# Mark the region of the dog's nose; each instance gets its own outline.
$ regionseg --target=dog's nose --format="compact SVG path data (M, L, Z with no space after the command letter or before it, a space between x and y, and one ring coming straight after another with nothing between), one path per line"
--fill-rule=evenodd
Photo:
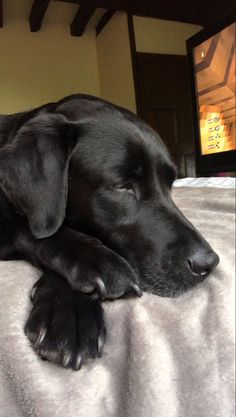
M218 264L219 262L219 258L217 254L213 251L207 252L199 250L193 254L193 255L188 258L188 264L191 271L194 275L205 276L209 274Z

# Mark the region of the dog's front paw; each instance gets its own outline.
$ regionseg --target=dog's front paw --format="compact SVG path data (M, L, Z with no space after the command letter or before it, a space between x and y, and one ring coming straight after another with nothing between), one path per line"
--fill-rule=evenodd
M89 296L70 289L66 283L58 283L62 279L58 276L58 282L42 277L35 285L31 294L31 299L33 303L33 307L25 326L25 333L40 357L69 368L76 370L80 369L83 363L89 358L95 358L101 356L106 334L102 308L98 300L94 300Z
M93 293L94 297L99 297L103 299L114 299L119 298L125 295L139 296L143 295L138 283L137 277L133 269L126 260L110 249L98 243L94 240L90 246L86 254L82 258L80 253L79 262L74 262L69 274L69 281L72 287L85 293Z

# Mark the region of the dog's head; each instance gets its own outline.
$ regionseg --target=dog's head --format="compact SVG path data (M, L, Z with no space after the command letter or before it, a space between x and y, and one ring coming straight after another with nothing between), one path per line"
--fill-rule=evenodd
M140 119L128 112L99 100L76 99L69 102L64 102L51 114L38 115L19 129L17 135L23 135L24 151L22 155L24 162L19 170L9 162L12 180L5 184L5 190L18 207L26 214L33 234L40 239L54 233L64 221L71 227L98 238L126 259L134 269L139 278L141 288L163 296L174 296L192 287L203 280L218 263L218 257L200 234L176 207L171 197L171 188L176 175L176 169L171 161L167 150L158 135ZM15 146L20 146L18 139Z

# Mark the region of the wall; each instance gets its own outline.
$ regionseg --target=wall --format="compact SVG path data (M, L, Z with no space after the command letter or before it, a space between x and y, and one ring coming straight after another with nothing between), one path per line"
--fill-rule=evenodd
M66 95L77 92L83 92L100 96L96 50L96 40L94 30L87 30L85 35L81 38L70 36L69 25L77 9L76 5L57 2L51 2L40 31L35 33L30 33L28 18L32 2L28 0L4 0L4 26L0 31L0 113L11 113L34 107L46 102L56 100Z
M132 111L136 112L136 108L130 48L128 29L127 17L125 13L116 13L99 35L97 39L97 51L100 87L101 97L116 104L126 107ZM136 46L137 52L142 52L172 54L178 54L182 55L186 54L186 50L185 41L195 33L199 31L201 27L195 25L134 16L134 25Z
M167 54L186 55L186 46L185 41L203 28L200 26L183 23L157 19L147 18L135 16L134 19L134 26L136 45L136 50L139 52L143 52L163 54Z
M125 13L116 13L102 31L97 38L97 52L99 73L101 97L107 100L124 107L132 111L136 112L135 97L130 48L128 29L127 17Z
M94 29L88 28L82 38L71 37L69 31L69 24L72 20L77 10L77 5L58 2L51 2L45 16L41 30L35 33L30 33L28 18L32 2L31 0L4 0L4 26L0 31L0 113L11 113L34 107L46 102L56 100L71 93L82 92L96 95L136 112L134 86L128 30L127 17L125 13L116 13L96 39ZM139 17L134 17L134 24L137 50L142 52L185 54L185 39L200 29L200 27L186 24Z

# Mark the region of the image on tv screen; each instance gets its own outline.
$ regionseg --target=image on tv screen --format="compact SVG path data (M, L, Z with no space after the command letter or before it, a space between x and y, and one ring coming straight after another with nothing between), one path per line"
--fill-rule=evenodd
M235 46L236 24L235 22L218 33L203 42L194 48L194 59L195 77L199 116L199 124L201 148L202 155L210 154L229 151L236 149L236 131L235 127L236 123L235 96Z

